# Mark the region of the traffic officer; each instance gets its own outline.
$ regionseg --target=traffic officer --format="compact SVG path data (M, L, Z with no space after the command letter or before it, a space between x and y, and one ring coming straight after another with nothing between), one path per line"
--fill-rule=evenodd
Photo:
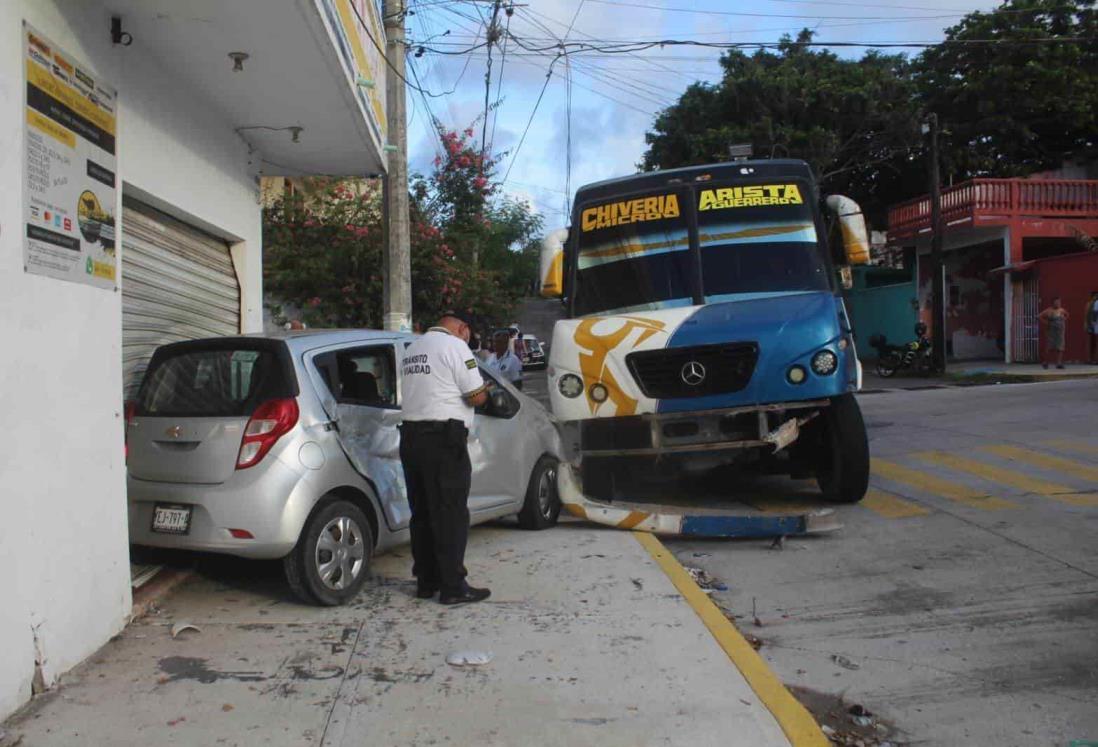
M509 348L510 338L507 330L499 330L494 334L493 339L494 352L486 359L485 364L490 371L496 372L503 378L520 390L522 389L522 362Z
M405 349L401 363L403 410L400 451L412 515L410 524L414 574L417 580L417 598L428 599L440 591L440 603L449 605L482 601L490 595L489 589L470 587L465 580L464 558L470 518L467 504L471 480L471 465L466 443L476 407L487 400L487 388L468 344L471 332L468 318L457 312L446 312L435 325Z

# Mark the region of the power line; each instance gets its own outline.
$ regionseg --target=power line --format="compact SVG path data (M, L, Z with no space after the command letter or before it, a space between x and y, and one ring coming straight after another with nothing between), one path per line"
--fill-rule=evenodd
M571 189L572 145L572 79L570 58L566 58L566 137L565 202L570 201ZM561 42L566 42L584 5L585 0L579 0L576 10Z
M506 26L503 36L503 43L501 47L501 55L499 77L497 82L496 101L493 114L493 118L490 142L491 142L494 149L494 141L499 115L499 111L502 105L502 89L507 53L507 47L509 39L510 25L514 10L511 6L506 13L507 17Z
M481 173L483 170L483 166L487 145L487 132L491 89L492 47L497 38L497 20L500 7L500 0L495 0L491 22L488 26L486 38L488 42L485 82L484 112L482 126L481 151Z
M559 58L559 56L551 62L547 71L545 80L539 94L518 145L512 157L503 181L506 182L512 169L517 161L518 155L525 140L552 76L553 67Z
M402 82L418 91L422 94L437 97L446 94L435 94L414 85L397 69L389 59L386 51L377 41L371 33L369 27L363 18L355 3L349 3L365 34L379 53L386 64L397 76Z
M618 0L589 0L593 2L606 5L671 12L694 14L722 16L773 18L791 18L813 20L857 20L868 19L897 21L932 20L963 17L970 14L969 12L960 12L949 14L941 14L930 16L894 16L890 17L880 16L831 16L745 12L741 11L723 11L681 7L664 6ZM1012 13L1039 12L1032 10L1005 10L1000 12Z

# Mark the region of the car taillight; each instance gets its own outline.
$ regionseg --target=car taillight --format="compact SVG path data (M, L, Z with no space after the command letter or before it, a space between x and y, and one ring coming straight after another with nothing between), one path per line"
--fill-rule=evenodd
M236 468L245 469L258 464L274 445L280 437L291 430L297 423L300 412L295 398L270 400L260 405L252 415L245 429L240 448Z

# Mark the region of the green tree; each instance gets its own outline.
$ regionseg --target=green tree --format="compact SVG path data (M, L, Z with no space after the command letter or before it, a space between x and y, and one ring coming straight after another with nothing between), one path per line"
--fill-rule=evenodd
M859 60L841 59L833 53L804 46L814 35L806 29L794 41L787 36L776 51L760 50L750 55L734 49L721 57L723 76L718 84L695 83L677 101L659 114L646 138L649 145L641 167L649 170L727 160L727 146L738 143L751 143L756 157L788 157L804 159L812 165L826 191L851 193L872 209L889 204L910 180L913 160L919 149L917 99L908 61L902 56L869 52Z
M473 138L474 131L471 126L462 132L439 131L444 153L436 158L431 175L414 178L412 191L417 201L453 252L462 274L455 282L456 290L452 298L452 305L492 321L499 321L511 315L518 301L537 276L537 267L521 249L536 241L542 229L542 217L532 212L528 203L500 196L494 182L497 159L481 154Z
M268 297L278 305L288 304L299 309L302 321L317 327L378 327L381 320L381 261L382 243L380 190L373 184L310 178L301 189L264 210L264 280Z
M411 266L414 322L429 324L444 310L452 308L474 313L490 324L508 320L519 297L536 276L537 266L520 248L536 244L542 221L525 203L498 198L491 183L493 159L482 161L470 141L471 129L464 134L441 132L448 156L437 161L431 174L414 180L410 210ZM264 211L264 275L267 292L275 307L287 305L300 309L301 320L314 327L379 327L382 320L382 268L383 236L381 194L377 184L358 180L310 179L302 191L277 202Z
M1098 21L1093 0L1009 0L992 13L974 12L946 31L946 39L957 42L928 49L914 62L921 107L937 113L943 126L943 173L961 179L977 176L1013 176L1058 166L1066 159L1090 160L1098 156Z

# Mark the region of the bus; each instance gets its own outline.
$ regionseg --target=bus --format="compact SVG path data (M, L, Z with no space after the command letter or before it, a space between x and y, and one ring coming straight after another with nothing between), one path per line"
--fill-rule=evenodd
M584 500L626 501L655 475L702 475L722 467L815 478L826 500L845 503L859 502L868 488L869 457L865 425L854 393L861 387L861 370L840 289L849 285L850 265L868 262L869 250L865 219L854 200L837 195L822 199L808 163L789 159L741 161L646 173L587 185L577 190L569 228L550 233L543 242L541 254L541 295L562 299L565 318L555 323L547 370L551 408L562 429L566 452L557 482L563 492L574 486Z

